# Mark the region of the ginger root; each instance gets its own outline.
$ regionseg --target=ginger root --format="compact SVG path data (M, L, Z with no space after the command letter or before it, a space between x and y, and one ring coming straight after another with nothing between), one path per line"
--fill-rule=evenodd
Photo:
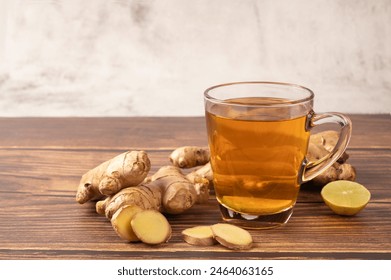
M336 162L325 171L310 181L313 185L323 186L330 182L338 180L342 180L355 181L356 177L356 172L355 168L351 165L347 163L339 164L341 163Z
M172 152L169 158L173 165L182 168L190 168L198 166L207 164L210 158L209 148L205 147L189 146L184 146L176 149Z
M144 210L149 209L155 209L159 211L161 210L161 195L160 190L155 190L145 186L146 185L142 185L135 187L130 187L123 189L116 194L107 198L96 203L96 212L101 215L105 215L109 219L111 219L116 211L122 207L128 205L132 205L140 207Z
M197 193L197 203L204 203L208 201L209 197L210 189L213 185L213 174L210 163L209 161L208 163L186 175L187 179L194 184L195 189Z
M337 131L329 130L317 133L310 136L310 143L323 148L328 152L330 153L334 147L337 143L338 139L339 136ZM343 163L347 161L349 157L349 156L345 151L338 160L339 163ZM309 153L311 153L311 150L309 146Z
M179 214L193 206L197 200L197 194L193 183L188 180L180 170L179 168L172 166L164 166L157 171L152 177L152 183L156 184L160 189L162 193L162 200L163 212L171 214Z
M356 171L353 166L346 162L348 160L349 156L345 151L342 156L338 160L338 161L331 166L325 171L310 181L312 184L317 185L323 186L330 182L338 180L345 180L354 181L356 178ZM310 141L308 150L307 159L311 162L315 162L319 160L331 152L337 142L338 138L338 133L335 131L325 131L310 136Z
M82 176L76 195L76 201L81 204L82 204L90 200L94 200L102 198L104 196L112 195L124 188L131 186L135 186L141 183L147 175L150 169L150 161L147 155L144 151L127 151L99 165Z
M156 173L147 179L145 183L140 184L139 186L126 188L122 190L113 196L107 197L104 201L99 201L96 205L96 211L110 219L118 209L125 205L135 205L145 210L152 209L165 213L174 214L178 214L183 212L193 206L199 199L194 184L188 180L178 167L171 166L163 166Z

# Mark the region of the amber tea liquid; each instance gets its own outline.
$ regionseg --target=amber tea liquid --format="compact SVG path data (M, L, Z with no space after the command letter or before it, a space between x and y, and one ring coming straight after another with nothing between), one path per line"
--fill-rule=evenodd
M214 186L217 199L223 209L223 218L228 219L241 217L248 220L257 219L263 216L277 215L284 212L286 216L291 214L288 210L294 206L299 190L299 178L304 158L307 152L309 133L306 129L306 115L290 119L286 111L276 111L272 114L266 114L255 107L251 110L247 106L244 112L234 110L215 103L212 112L218 112L214 114L206 111L206 117L212 166L214 174ZM286 102L282 99L260 98L240 98L229 100L229 103L242 104L269 104ZM281 217L282 221L287 217ZM226 117L220 116L219 112Z

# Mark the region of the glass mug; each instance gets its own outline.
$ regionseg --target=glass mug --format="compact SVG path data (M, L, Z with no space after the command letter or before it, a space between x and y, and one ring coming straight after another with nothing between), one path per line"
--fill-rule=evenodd
M270 228L279 226L286 223L292 214L297 198L301 184L314 178L336 162L346 149L351 135L351 122L349 118L339 113L315 114L313 110L314 93L309 89L298 85L273 82L238 82L209 87L204 93L206 121L212 168L214 176L214 187L217 200L224 220L246 228ZM333 123L341 126L339 139L331 153L316 162L309 162L306 158L311 128L324 123Z

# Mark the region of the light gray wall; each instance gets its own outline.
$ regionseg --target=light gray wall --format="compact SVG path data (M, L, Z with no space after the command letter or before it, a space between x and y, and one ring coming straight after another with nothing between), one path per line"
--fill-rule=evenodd
M285 81L304 85L314 90L316 95L315 110L320 111L337 111L349 113L390 113L391 103L391 0L188 0L83 0L0 0L0 116L62 116L203 115L202 91L211 85L233 81L254 80Z

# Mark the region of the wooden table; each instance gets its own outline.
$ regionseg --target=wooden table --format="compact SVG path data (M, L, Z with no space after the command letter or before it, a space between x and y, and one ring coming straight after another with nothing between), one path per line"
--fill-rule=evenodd
M173 234L169 243L152 247L141 243L131 244L119 239L106 218L96 214L94 203L79 204L75 202L76 188L82 174L102 162L128 149L142 149L148 152L153 166L151 172L168 163L168 155L174 148L184 145L207 145L204 118L149 118L145 117L119 118L0 118L0 259L297 259L391 259L391 128L390 115L352 115L353 135L348 151L350 155L349 162L356 167L358 174L357 181L365 185L372 193L371 201L361 213L352 217L344 217L333 214L321 200L319 188L303 186L293 215L287 225L276 229L251 231L256 245L249 251L231 251L220 246L204 247L190 246L183 241L180 233L186 227L220 222L220 216L214 196L205 205L197 205L184 214L168 217L173 229Z

